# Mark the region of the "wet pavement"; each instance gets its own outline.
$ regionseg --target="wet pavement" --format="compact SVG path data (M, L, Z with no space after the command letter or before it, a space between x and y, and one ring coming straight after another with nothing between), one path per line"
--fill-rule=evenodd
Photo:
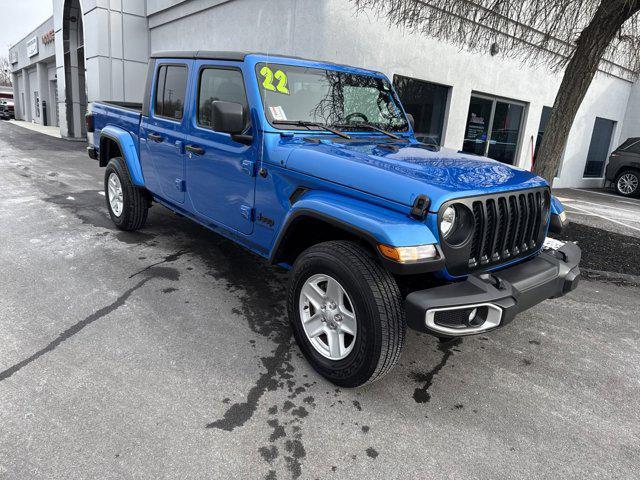
M410 332L400 365L381 381L359 390L341 390L318 377L301 356L291 337L284 306L287 275L249 252L155 205L142 232L120 233L110 223L102 193L102 170L84 154L84 144L69 143L0 122L0 432L0 479L141 478L400 479L453 478L635 478L640 454L640 323L640 290L632 284L601 277L583 282L577 292L536 306L499 331L442 345L430 336Z

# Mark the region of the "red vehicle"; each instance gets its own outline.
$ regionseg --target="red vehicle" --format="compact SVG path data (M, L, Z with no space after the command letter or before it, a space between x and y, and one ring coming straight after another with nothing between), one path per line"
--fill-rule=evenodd
M15 109L14 105L13 92L9 91L0 91L0 119L11 119L15 118Z
M0 99L0 118L6 120L15 118L15 109L13 99Z

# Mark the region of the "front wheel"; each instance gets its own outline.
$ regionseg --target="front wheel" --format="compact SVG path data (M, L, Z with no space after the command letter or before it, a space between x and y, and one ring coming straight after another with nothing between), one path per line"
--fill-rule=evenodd
M637 171L631 170L627 170L620 173L617 177L615 182L615 186L617 193L623 196L632 197L638 196L640 192L640 176Z
M291 276L288 298L288 312L295 338L301 350L316 371L336 385L344 387L357 387L377 380L389 372L398 361L405 339L406 328L402 299L394 278L386 271L358 244L346 241L330 241L310 247L296 260Z

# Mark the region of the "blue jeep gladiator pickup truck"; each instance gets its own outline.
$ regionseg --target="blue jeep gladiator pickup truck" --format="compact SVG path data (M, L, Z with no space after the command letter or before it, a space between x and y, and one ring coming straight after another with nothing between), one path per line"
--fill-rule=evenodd
M577 287L581 250L574 244L547 239L547 231L559 231L567 221L563 209L544 180L528 172L482 157L456 152L418 142L413 134L412 117L406 114L389 80L382 73L324 62L261 54L195 51L158 53L150 61L143 105L96 101L87 117L87 129L94 134L87 153L106 169L104 182L108 209L115 226L126 231L143 228L149 207L156 202L235 241L277 265L291 269L287 305L292 330L302 352L319 373L339 386L356 387L380 378L398 361L408 327L445 339L485 332L510 323L516 314L548 298L560 297Z

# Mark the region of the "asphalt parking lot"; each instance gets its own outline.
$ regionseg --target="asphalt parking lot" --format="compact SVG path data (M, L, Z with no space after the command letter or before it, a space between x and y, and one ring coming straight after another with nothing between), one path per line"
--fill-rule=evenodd
M0 479L170 478L335 479L637 478L640 455L640 288L617 258L615 243L604 247L614 261L595 263L600 255L585 253L590 274L575 293L534 307L503 330L442 345L430 336L410 332L400 365L380 382L358 390L338 389L317 376L305 362L291 338L284 307L286 274L233 244L155 205L146 228L140 233L119 233L109 220L102 191L102 170L84 154L85 145L51 138L0 121ZM599 193L561 191L571 218L592 229L620 235L620 245L637 243L640 232L592 215ZM580 242L588 242L594 230L582 229ZM637 214L623 221L639 228ZM616 207L637 212L638 206L621 204Z
M557 189L555 193L565 206L568 215L572 223L559 237L566 240L577 240L583 249L583 270L588 277L606 277L610 279L623 279L628 283L638 285L640 276L640 199L622 197L605 190Z

